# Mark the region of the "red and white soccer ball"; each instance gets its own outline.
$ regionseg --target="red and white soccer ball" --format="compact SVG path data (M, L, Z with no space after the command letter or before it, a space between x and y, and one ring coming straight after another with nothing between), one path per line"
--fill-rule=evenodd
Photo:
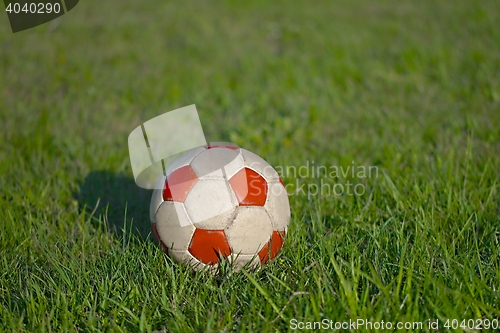
M290 209L288 197L282 181L277 172L264 160L250 151L231 145L217 145L197 148L185 154L171 164L157 183L151 201L150 211L153 233L161 247L174 261L187 263L195 269L216 268L222 258L227 258L236 269L248 265L254 267L265 263L276 256L283 245L290 219Z

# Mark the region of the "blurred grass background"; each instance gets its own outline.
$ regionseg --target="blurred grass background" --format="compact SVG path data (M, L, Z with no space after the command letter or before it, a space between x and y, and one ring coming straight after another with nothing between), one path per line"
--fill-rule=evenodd
M7 331L155 331L287 331L290 319L309 320L362 318L387 321L439 319L443 325L447 318L500 318L499 216L500 116L500 5L496 0L440 2L428 1L292 1L102 2L87 0L58 20L25 32L11 34L5 14L0 22L0 289L0 327ZM300 166L311 160L317 165L377 165L380 177L361 180L368 190L361 196L291 196L292 220L284 251L277 260L249 279L241 275L218 276L196 275L164 258L149 237L148 206L150 193L134 186L128 157L127 136L133 128L158 114L196 103L208 141L231 141L258 154L276 166ZM296 180L285 176L286 183Z

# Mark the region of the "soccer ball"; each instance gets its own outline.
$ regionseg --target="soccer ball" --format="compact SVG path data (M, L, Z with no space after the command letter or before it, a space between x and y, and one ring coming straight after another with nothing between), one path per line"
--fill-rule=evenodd
M201 147L191 150L169 165L155 187L151 201L150 212L153 233L161 248L176 262L187 263L196 270L217 268L223 259L227 259L236 270L242 267L258 267L276 256L283 245L290 219L290 207L287 193L283 182L274 168L256 154L236 146L226 144Z

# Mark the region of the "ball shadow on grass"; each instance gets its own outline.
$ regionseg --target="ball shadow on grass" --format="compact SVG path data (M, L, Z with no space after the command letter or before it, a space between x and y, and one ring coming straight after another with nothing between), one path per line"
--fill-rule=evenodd
M108 230L119 237L123 236L124 227L127 233L131 232L136 235L144 239L148 238L151 232L151 226L149 214L149 207L152 191L140 188L135 183L132 177L128 177L122 174L118 174L104 170L102 171L93 171L87 175L79 188L79 191L74 193L74 197L78 202L80 207L90 213L95 209L94 215L97 219L101 215L108 224Z

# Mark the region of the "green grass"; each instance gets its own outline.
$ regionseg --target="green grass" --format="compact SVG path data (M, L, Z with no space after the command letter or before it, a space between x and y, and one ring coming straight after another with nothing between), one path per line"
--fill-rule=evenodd
M227 1L159 2L102 2L84 0L57 25L51 23L23 33L11 34L4 14L0 27L0 331L47 332L79 331L258 332L290 331L289 321L351 320L422 321L438 318L442 332L447 319L500 318L500 29L500 6L497 0L438 2L433 1L245 2ZM300 166L308 161L327 166L376 165L379 177L323 179L331 184L349 181L365 185L366 193L359 196L291 196L292 219L284 249L277 259L258 272L217 275L194 272L167 259L150 239L148 215L149 191L139 189L133 182L126 139L132 129L156 115L189 104L197 104L208 141L231 141L259 154L275 166ZM309 184L320 180L306 177L299 182ZM285 175L285 183L295 184L293 177Z

